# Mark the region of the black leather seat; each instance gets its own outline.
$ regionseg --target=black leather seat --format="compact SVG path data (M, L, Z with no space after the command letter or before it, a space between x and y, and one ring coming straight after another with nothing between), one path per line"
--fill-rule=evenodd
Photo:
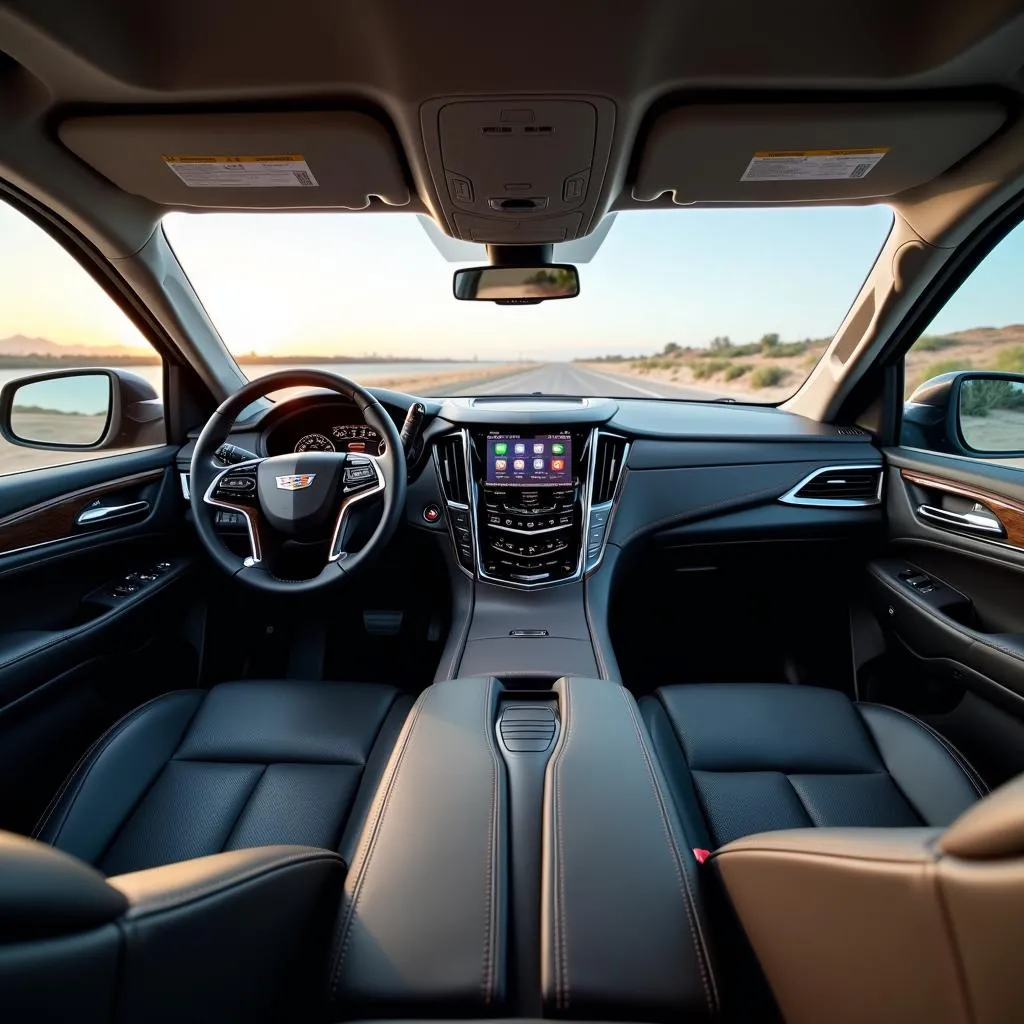
M412 701L390 686L352 683L249 681L222 684L208 691L180 691L164 695L135 710L110 729L82 759L53 800L35 832L35 837L114 875L222 852L272 844L295 844L336 850L349 862L373 793Z
M695 847L713 849L740 837L766 831L813 826L947 826L986 792L985 785L962 756L935 732L914 717L886 706L852 702L834 690L779 684L708 684L664 687L639 703L688 836Z

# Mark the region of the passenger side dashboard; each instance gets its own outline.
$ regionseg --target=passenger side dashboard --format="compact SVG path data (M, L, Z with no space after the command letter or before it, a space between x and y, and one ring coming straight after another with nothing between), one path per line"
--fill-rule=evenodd
M433 459L445 513L443 528L464 622L438 674L492 674L504 680L546 682L563 675L638 679L652 664L689 678L717 649L725 674L737 653L756 653L765 676L753 668L736 678L784 678L789 672L775 647L798 632L833 650L827 668L840 663L843 685L850 678L849 582L881 538L882 456L865 432L819 424L772 409L692 403L528 399L444 402L434 425ZM495 438L525 438L571 436L574 450L573 488L498 487L488 476ZM571 547L563 562L540 548L539 540L563 537ZM737 645L717 643L724 624L736 623Z

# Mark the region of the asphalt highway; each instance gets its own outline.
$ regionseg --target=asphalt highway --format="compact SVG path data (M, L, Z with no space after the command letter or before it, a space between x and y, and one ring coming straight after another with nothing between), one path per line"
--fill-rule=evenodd
M597 371L571 363L561 362L544 364L501 377L481 380L438 393L451 396L542 393L552 395L593 396L627 398L660 398L698 400L706 400L718 397L717 392L689 387L682 387L656 381Z

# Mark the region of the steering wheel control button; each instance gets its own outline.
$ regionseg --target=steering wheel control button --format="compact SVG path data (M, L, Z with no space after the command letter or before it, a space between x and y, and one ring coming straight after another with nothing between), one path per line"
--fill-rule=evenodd
M365 459L350 457L344 472L344 481L346 485L361 485L376 481L376 473L372 465Z
M422 511L422 517L426 523L433 524L439 522L441 518L441 509L435 504L427 504Z
M256 485L255 477L248 477L238 476L236 477L226 477L221 482L221 487L226 490L241 491L250 491L255 489Z

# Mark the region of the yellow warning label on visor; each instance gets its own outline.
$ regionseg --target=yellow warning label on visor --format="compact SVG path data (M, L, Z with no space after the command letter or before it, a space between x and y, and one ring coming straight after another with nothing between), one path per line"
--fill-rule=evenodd
M318 183L303 156L294 154L272 154L268 155L166 155L162 157L166 166L188 187L225 188L318 187Z
M841 180L855 180L865 177L888 152L888 147L845 149L774 150L755 152L740 180L745 181Z

